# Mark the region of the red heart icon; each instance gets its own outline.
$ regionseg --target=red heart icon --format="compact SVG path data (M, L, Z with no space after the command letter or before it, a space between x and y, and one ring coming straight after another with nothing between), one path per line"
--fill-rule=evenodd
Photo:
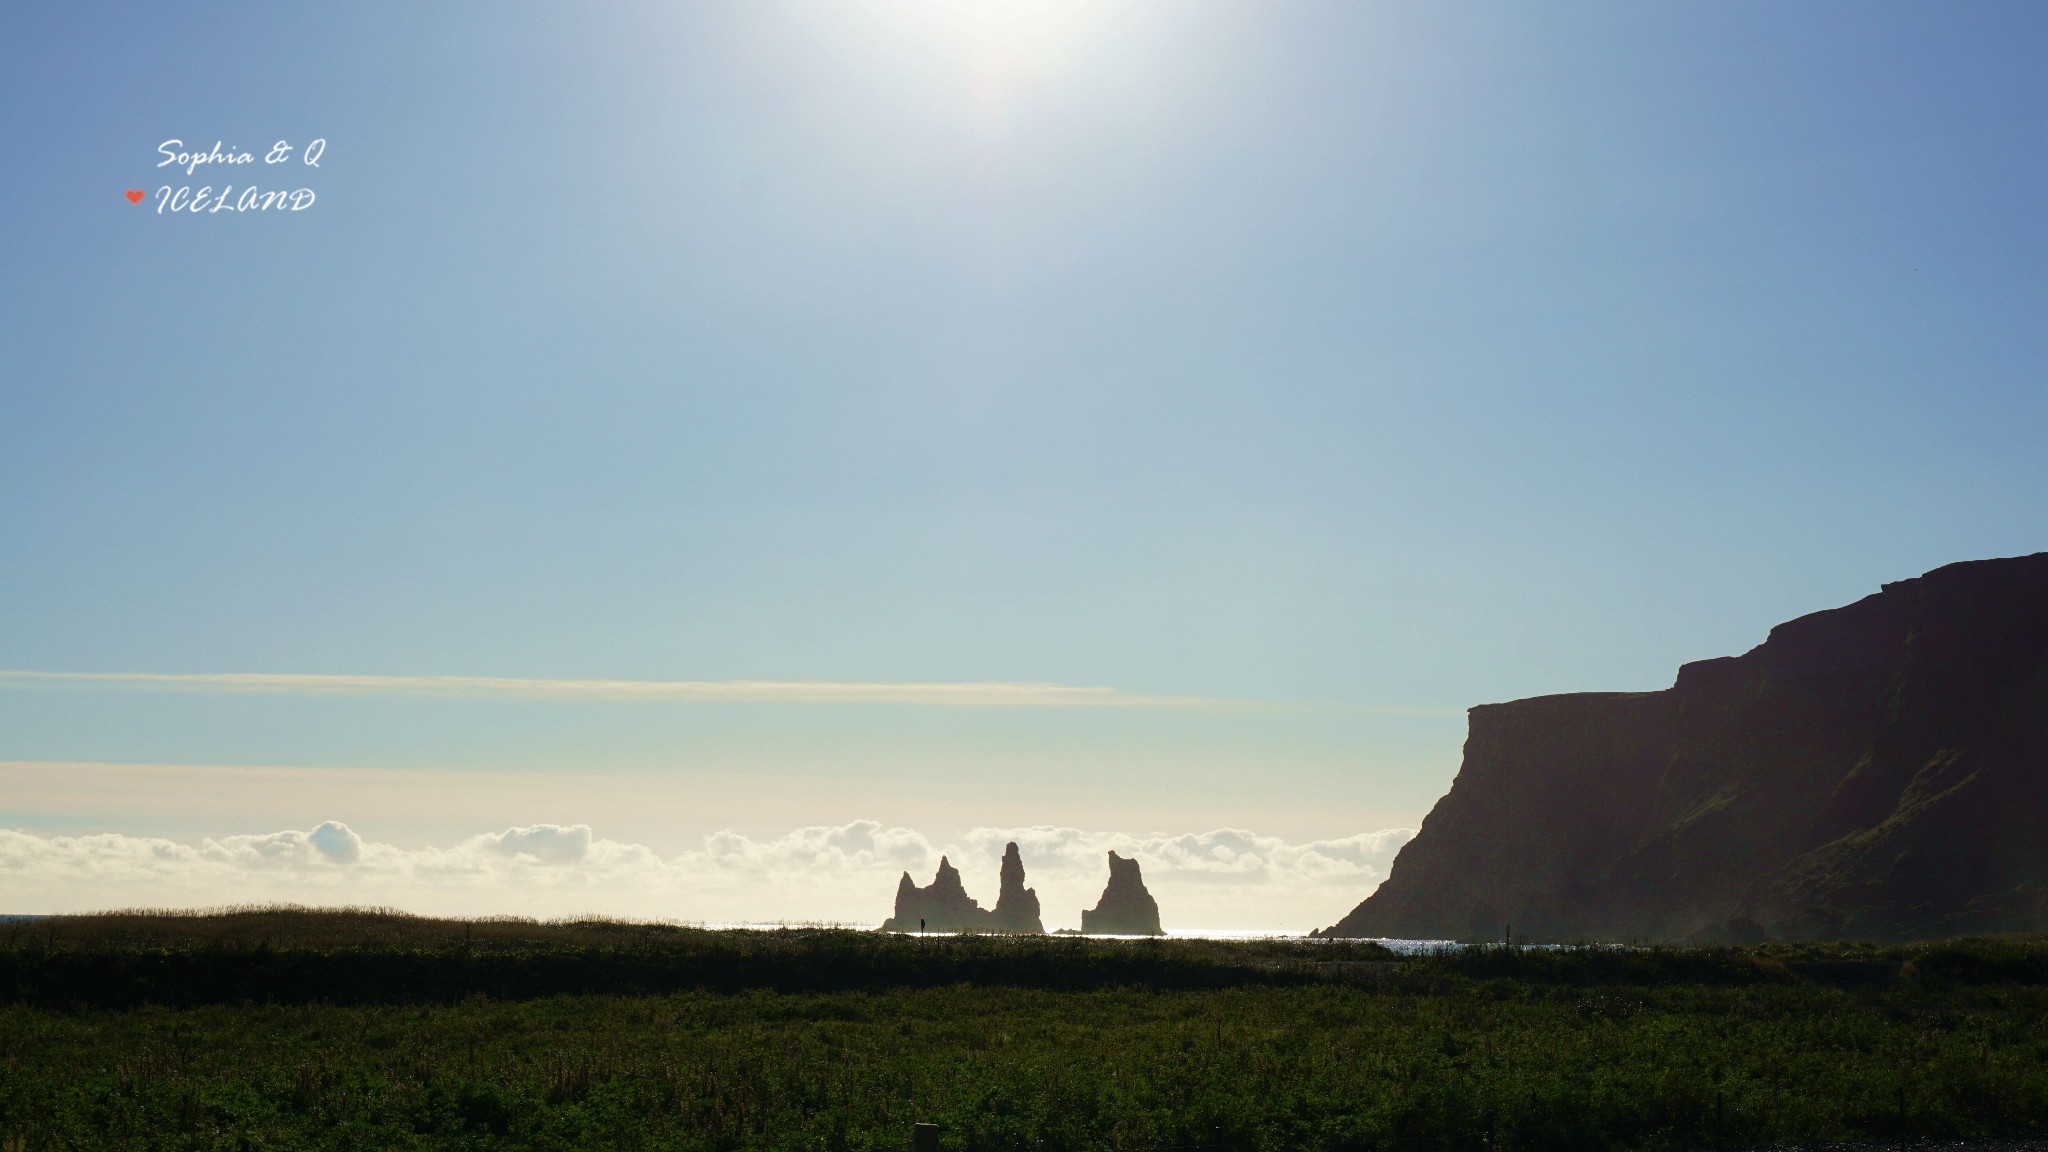
M133 204L139 204L144 198L146 194L143 190L137 189L131 189L126 191L126 198Z

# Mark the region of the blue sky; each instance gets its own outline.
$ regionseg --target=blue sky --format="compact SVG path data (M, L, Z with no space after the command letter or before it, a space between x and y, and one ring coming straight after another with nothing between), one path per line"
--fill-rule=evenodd
M2040 551L2048 518L2048 16L2038 4L1379 4L838 1L818 4L13 6L0 15L0 576L0 669L22 672L502 677L511 679L1080 685L1224 703L1194 707L957 707L922 703L642 702L0 682L1 824L34 834L249 835L336 819L397 844L441 843L515 823L576 822L669 852L725 827L761 836L863 818L923 828L940 845L978 826L1066 825L1110 835L1247 827L1292 843L1414 824L1455 773L1464 706L1545 692L1663 687L1681 661L1746 650L1774 623L1954 560ZM135 764L178 766L307 770L302 789L185 812L132 793ZM313 188L306 212L159 215L156 188L230 183ZM152 166L169 138L248 149L326 139L323 161L184 174ZM349 771L467 775L489 805L330 790Z

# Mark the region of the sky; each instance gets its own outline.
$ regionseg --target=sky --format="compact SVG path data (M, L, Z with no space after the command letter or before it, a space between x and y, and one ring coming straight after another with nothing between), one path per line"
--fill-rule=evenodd
M12 4L0 14L0 911L280 901L378 903L436 912L879 922L902 869L924 881L945 853L990 904L1002 842L1017 839L1051 927L1076 925L1116 850L1138 855L1169 927L1300 930L1333 922L1371 890L1457 770L1468 706L1552 692L1664 688L1684 661L1744 652L1778 624L1949 562L2048 549L2048 10L2037 4L838 0L565 6ZM175 211L225 188L304 194L270 210ZM159 163L215 147L248 163Z

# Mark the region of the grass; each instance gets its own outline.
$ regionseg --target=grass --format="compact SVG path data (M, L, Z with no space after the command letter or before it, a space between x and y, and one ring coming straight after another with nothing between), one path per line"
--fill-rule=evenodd
M1888 950L1834 944L1737 950L1477 950L1400 960L1370 945L897 937L825 930L732 934L650 924L425 921L389 914L274 910L201 918L126 916L34 922L0 946L0 1149L168 1148L903 1149L913 1121L939 1122L944 1149L1684 1148L1869 1137L2011 1134L2048 1126L2048 940L2007 938Z

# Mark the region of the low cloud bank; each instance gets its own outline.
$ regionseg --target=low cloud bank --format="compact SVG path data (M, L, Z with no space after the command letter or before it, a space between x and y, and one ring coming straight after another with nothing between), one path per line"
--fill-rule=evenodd
M699 848L665 858L648 847L598 838L588 825L537 824L474 836L447 848L407 848L366 840L342 822L326 821L309 830L203 839L195 844L115 833L53 837L0 828L0 913L34 913L145 906L188 907L261 902L385 904L432 914L601 914L714 922L809 921L876 923L889 913L897 875L907 870L924 883L943 853L961 868L970 890L987 905L994 902L998 858L1006 841L1016 840L1051 927L1072 926L1101 890L1108 850L1139 859L1169 928L1302 930L1332 922L1377 886L1412 829L1390 829L1301 844L1236 828L1166 836L1098 833L1063 827L975 828L955 843L941 844L914 830L859 819L842 825L809 827L760 841L730 830L710 835Z

